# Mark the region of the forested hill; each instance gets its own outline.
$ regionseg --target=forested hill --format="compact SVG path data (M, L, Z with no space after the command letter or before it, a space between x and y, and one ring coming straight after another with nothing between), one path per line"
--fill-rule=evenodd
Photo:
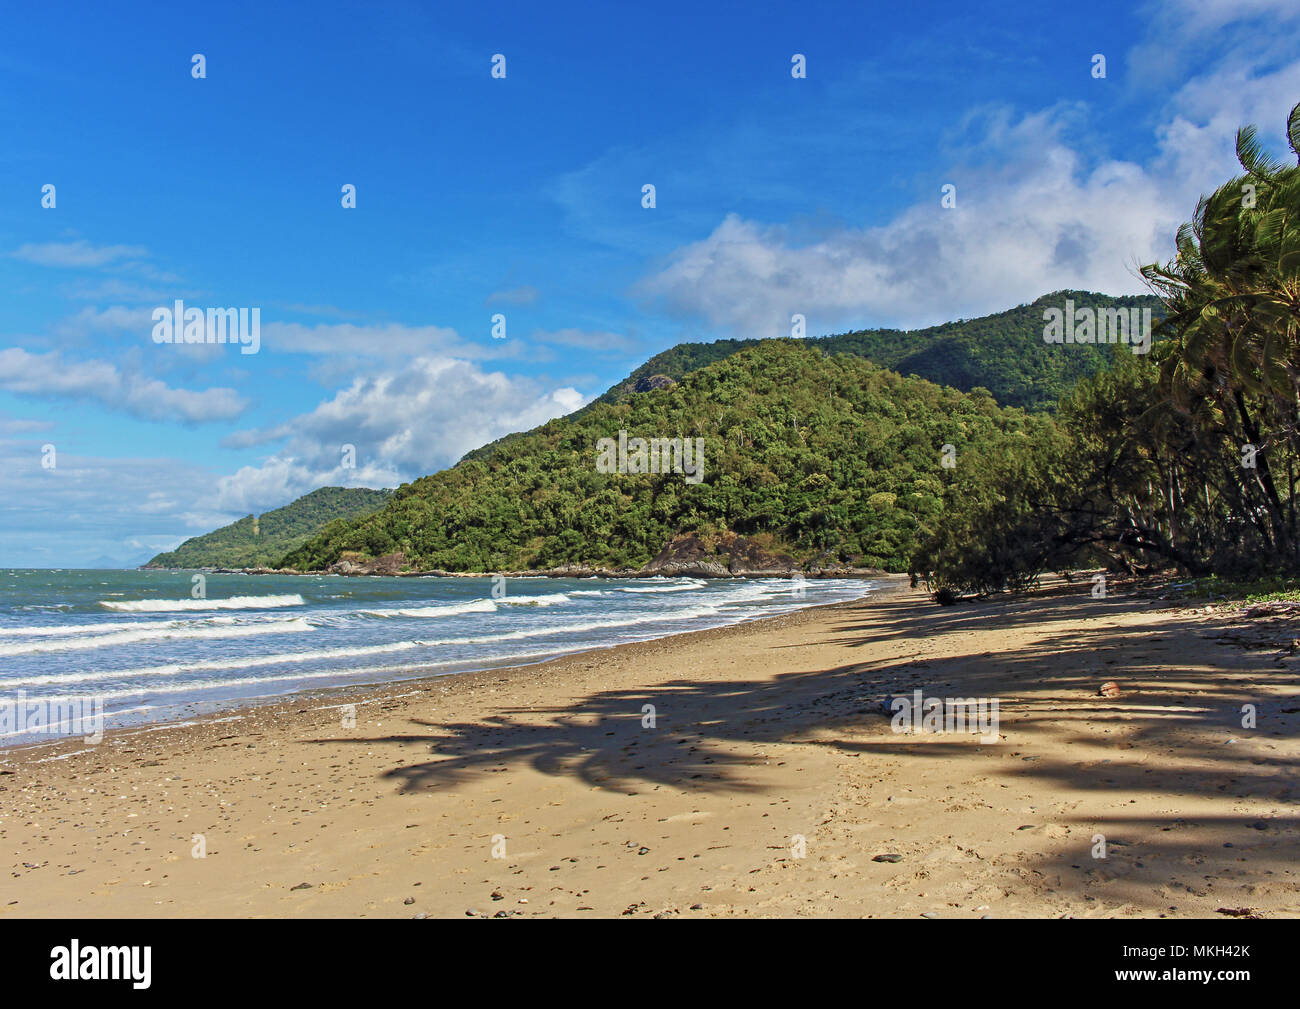
M274 566L284 554L298 547L335 520L350 519L376 511L384 505L393 491L362 488L325 487L312 492L279 509L267 512L258 517L250 515L210 533L187 540L175 550L157 555L145 567L178 568L224 567L229 568Z
M468 571L535 570L575 564L616 568L642 567L678 536L709 546L741 535L760 549L806 562L906 570L921 536L941 518L943 494L952 471L944 466L944 446L969 465L981 452L1004 453L1031 420L1020 410L1003 410L986 393L969 394L893 373L851 354L826 354L817 343L787 339L764 341L688 374L671 386L615 403L601 403L495 444L495 450L399 488L381 512L330 528L287 556L283 565L305 570L387 557L391 569ZM702 480L693 482L680 473L602 473L597 465L599 439L617 439L621 430L630 438L701 438L705 449Z
M1043 342L1044 308L1064 306L1065 299L1072 299L1078 308L1151 307L1153 323L1165 314L1160 299L1147 295L1116 297L1081 291L1060 291L997 314L909 331L888 329L866 330L804 340L831 354L850 354L865 357L882 367L967 391L977 387L987 388L1001 405L1037 410L1054 410L1061 396L1081 378L1096 373L1112 359L1108 347L1079 345L1064 349ZM758 340L722 340L711 343L682 343L655 356L599 398L598 402L619 402L634 394L664 384L665 379L677 381L692 371L755 345Z

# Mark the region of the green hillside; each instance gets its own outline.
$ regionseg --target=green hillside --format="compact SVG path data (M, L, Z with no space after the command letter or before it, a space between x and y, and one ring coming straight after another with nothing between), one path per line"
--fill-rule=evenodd
M736 533L799 561L836 562L906 571L920 538L940 518L951 471L942 466L942 446L949 444L967 465L982 453L1004 452L1035 420L1019 410L1004 410L982 389L969 394L896 374L850 354L826 354L816 342L768 339L685 375L671 386L588 408L498 443L493 450L399 488L381 512L330 528L284 558L285 566L319 570L336 562L400 554L403 566L413 570L477 571L543 569L571 563L614 568L644 566L675 536L693 536L707 544ZM618 436L622 429L631 438L703 438L703 480L694 484L679 473L604 473L597 469L597 442Z
M833 354L855 354L889 369L967 391L979 386L988 389L1000 405L1023 407L1030 410L1054 410L1060 399L1079 379L1094 374L1112 359L1106 346L1052 346L1043 342L1044 307L1061 307L1068 297L1079 307L1151 307L1153 323L1165 315L1161 301L1150 295L1114 297L1083 291L1061 291L1042 296L1033 303L988 316L909 331L884 329L857 331L835 336L810 338L803 342ZM758 340L722 340L712 343L684 343L656 355L601 397L600 402L619 402L654 385L657 376L679 381L685 374L757 344Z
M879 366L965 391L986 388L1000 405L1022 407L1033 412L1053 412L1059 401L1080 379L1099 373L1112 359L1110 347L1095 345L1052 346L1043 341L1045 307L1062 307L1071 298L1077 307L1110 308L1150 307L1154 326L1166 314L1161 300L1149 295L1114 297L1090 292L1065 290L1044 295L1032 303L987 316L910 331L887 329L865 330L799 341L830 354L847 354L867 358ZM589 411L599 405L626 402L633 396L672 384L692 372L759 344L759 339L729 339L706 343L681 343L654 356L578 413ZM500 445L522 437L522 433L513 433L468 453L465 460L489 458Z
M393 491L361 488L324 487L312 492L279 509L267 512L258 517L250 515L205 535L188 539L175 550L157 555L145 567L171 568L225 567L229 568L274 566L284 554L303 544L333 521L351 519L374 512L384 505Z

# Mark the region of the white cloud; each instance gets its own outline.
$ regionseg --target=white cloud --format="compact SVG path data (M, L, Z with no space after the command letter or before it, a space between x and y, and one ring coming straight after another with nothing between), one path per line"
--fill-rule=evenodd
M42 467L44 437L31 440L0 439L0 469L5 475L5 492L0 495L0 566L74 566L92 563L106 555L123 564L141 563L158 550L170 548L189 536L214 529L239 517L212 508L212 473L182 460L153 458L96 458L61 449L56 440L55 469ZM159 506L179 500L206 500L208 508L193 524ZM51 516L57 516L57 535L51 535ZM159 491L160 474L165 474L166 491Z
M171 387L161 381L138 374L121 372L113 363L98 360L66 361L59 352L32 354L20 348L0 349L0 389L31 396L63 396L93 400L141 418L189 423L234 419L243 413L247 403L231 388L192 390Z
M264 322L262 326L262 346L281 352L320 355L349 355L361 358L388 359L436 353L454 354L460 357L488 357L498 353L497 349L464 341L453 328L438 326L408 326L400 324L362 325L347 323L325 324L310 326L298 323Z
M60 321L54 328L56 334L67 337L106 332L134 332L147 341L152 330L151 307L130 308L120 305L113 305L102 309L88 306L69 317Z
M957 186L957 208L941 209L939 191L879 227L827 229L813 241L795 239L791 228L728 214L707 237L680 247L635 292L682 317L704 319L713 326L756 337L788 334L793 314L805 314L809 333L825 333L853 325L920 326L999 310L1060 288L1082 288L1118 294L1145 291L1135 267L1171 255L1176 227L1193 212L1197 198L1236 173L1232 139L1238 126L1253 121L1275 139L1300 90L1297 31L1274 25L1268 33L1233 32L1234 43L1174 93L1158 116L1147 157L1141 161L1091 157L1093 140L1104 150L1104 134L1072 140L1086 109L1062 105L1015 117L1005 110L976 110L965 131L975 139L955 151L944 180ZM1191 49L1222 27L1226 6L1205 15L1201 37L1185 26L1183 44ZM1290 45L1288 59L1280 64L1264 57L1281 49L1279 35ZM1258 2L1259 10L1275 10L1274 3Z
M573 387L546 389L537 380L484 371L476 363L441 356L416 358L401 370L358 379L310 412L269 430L236 433L225 444L238 447L284 440L285 446L259 466L247 466L220 481L217 505L220 510L244 513L279 506L321 485L392 486L450 465L470 450L511 432L528 429L581 407L587 399ZM355 446L355 468L343 468L345 445Z
M80 239L68 242L26 243L10 254L15 258L38 265L66 268L93 268L107 266L124 260L137 259L148 255L144 247L123 245L96 246L87 241Z

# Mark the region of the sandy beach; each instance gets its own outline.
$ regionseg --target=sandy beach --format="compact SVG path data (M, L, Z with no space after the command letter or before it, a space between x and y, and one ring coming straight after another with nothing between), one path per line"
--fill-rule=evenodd
M1123 595L1093 600L1087 583L1058 584L1033 595L942 608L902 580L869 600L588 653L535 665L296 699L181 726L111 733L95 748L76 740L7 752L0 766L0 916L23 917L621 917L1221 917L1221 907L1267 917L1299 917L1297 787L1300 717L1296 619L1262 618ZM894 733L881 699L919 689L927 696L998 698L1001 736L990 745L969 734ZM1257 728L1242 727L1245 704L1255 705ZM1119 697L1098 695L1107 680L1120 686Z

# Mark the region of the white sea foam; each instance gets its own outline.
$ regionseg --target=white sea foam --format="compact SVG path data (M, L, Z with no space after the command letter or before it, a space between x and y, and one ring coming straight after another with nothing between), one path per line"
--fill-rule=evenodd
M697 590L705 585L704 581L693 580L688 583L671 584L648 586L631 586L620 588L622 592L638 594L655 594Z
M464 602L422 607L397 608L373 610L360 610L362 614L373 617L434 618L470 613L488 613L496 611L496 604L489 598Z
M564 593L554 593L535 596L508 596L497 600L498 604L521 606L548 606L566 603L571 601L568 595Z
M305 617L287 620L243 625L195 626L176 621L169 621L158 627L118 631L70 639L46 640L20 644L0 643L0 656L9 656L100 648L171 639L178 640L227 639L279 633L299 633L313 630Z
M303 597L297 593L288 595L239 596L222 599L136 600L132 601L100 601L99 606L118 612L159 612L264 609L306 605Z
M193 661L177 662L144 667L102 670L91 672L47 674L23 677L7 677L0 681L0 689L42 685L143 678L154 678L196 671L252 668L321 660L326 661L402 651L420 647L426 642L407 640L382 645L343 647Z
M127 621L110 619L90 624L45 625L34 627L0 627L0 638L42 636L65 636L77 634L108 634L134 628L165 628L226 625L239 621L278 620L283 618L278 617L240 616L214 616L195 618L181 618L170 620L149 620Z
M268 676L253 676L196 680L148 685L143 687L96 690L94 696L98 699L107 701L144 694L156 695L181 694L246 686L262 687L269 684L390 674L421 672L444 667L469 664L464 659L438 662L422 662L417 664L372 666L340 669L336 668L289 672ZM495 663L514 663L534 659L543 659L576 649L558 647L533 652L478 656L471 661L475 665L489 666ZM105 712L105 718L110 719L119 715L120 712ZM47 703L52 703L59 698L40 698ZM257 692L243 695L249 698L258 696ZM7 698L0 696L0 703L5 703Z
M647 614L627 619L599 620L547 625L490 635L441 639L415 639L370 646L342 647L173 663L143 667L3 678L2 688L20 687L173 676L191 672L227 669L244 669L318 661L325 662L441 646L482 644L599 630L610 630L669 621L694 619L717 614L713 606L704 606L672 613ZM479 662L479 656L457 661ZM348 670L335 668L335 673L346 675Z
M120 622L107 621L99 623L28 627L18 627L0 628L0 637L63 636L78 634L101 634L113 632L126 628L159 626L176 623L176 621L138 621Z
M417 598L381 599L350 591L307 604L300 595L245 595L223 600L125 600L103 591L100 606L111 611L100 622L57 625L58 615L34 616L40 626L0 628L0 696L13 687L70 694L81 689L120 705L145 695L158 695L160 707L215 696L234 702L324 684L402 678L497 664L510 664L677 632L678 627L716 626L825 601L863 595L875 588L871 583L826 580L806 583L809 600L795 599L792 582L780 579L715 582L697 579L659 578L554 592L456 600ZM259 635L312 630L312 638L292 641L304 651L271 650ZM2 656L42 652L55 654L7 663ZM385 618L431 619L433 623L419 626ZM92 668L114 660L135 666L114 669ZM463 615L465 623L438 624L436 619ZM99 649L70 659L60 654L76 649ZM597 606L582 606L583 597L604 597ZM220 644L223 638L248 638L248 644ZM280 607L306 605L308 609L292 615ZM104 647L139 645L133 649L103 652Z

